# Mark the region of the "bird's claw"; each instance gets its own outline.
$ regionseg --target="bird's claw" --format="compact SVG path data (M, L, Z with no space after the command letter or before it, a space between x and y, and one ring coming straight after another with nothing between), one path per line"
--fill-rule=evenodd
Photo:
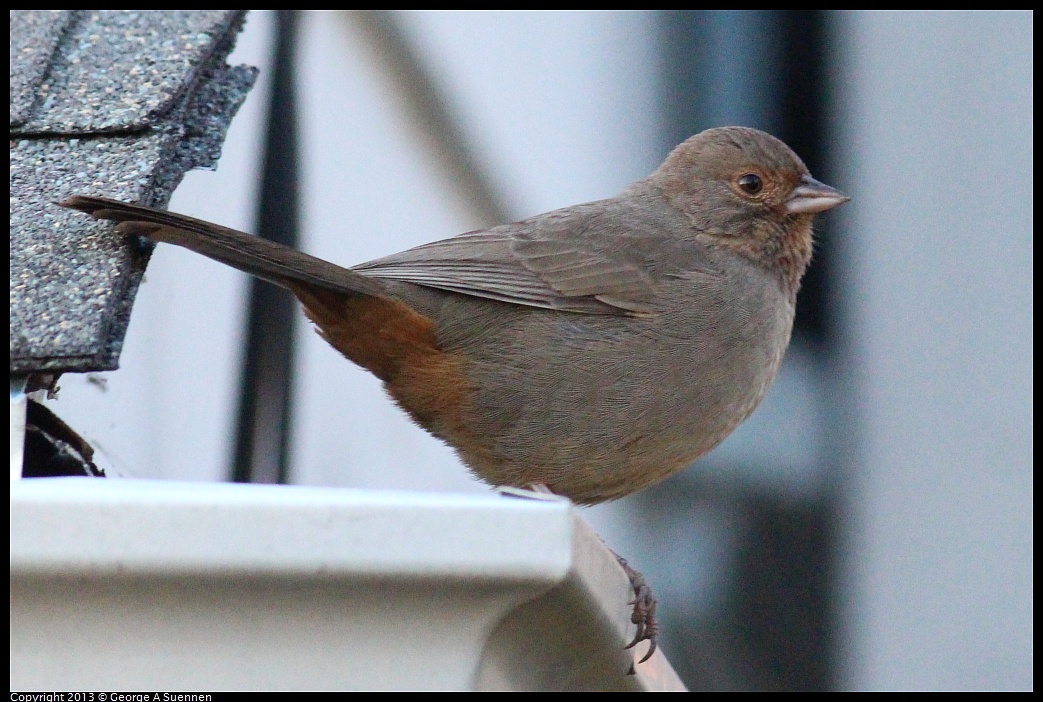
M617 556L617 559L627 576L634 592L634 598L629 604L633 606L631 617L631 622L636 625L636 632L634 638L625 648L630 649L642 641L649 641L649 649L637 663L643 663L651 657L657 648L657 637L659 633L659 623L656 617L656 610L657 602L643 576L637 571L630 567L625 559Z

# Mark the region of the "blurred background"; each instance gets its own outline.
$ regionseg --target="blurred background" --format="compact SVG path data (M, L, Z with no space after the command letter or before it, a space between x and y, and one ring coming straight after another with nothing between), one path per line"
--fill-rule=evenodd
M260 66L262 77L230 129L218 172L191 172L170 204L177 211L294 242L311 253L347 266L478 227L608 196L649 173L678 142L705 128L738 123L767 130L793 146L816 177L852 195L852 203L819 218L817 255L802 289L795 335L781 375L760 409L720 448L665 484L586 514L610 545L645 573L659 598L665 653L692 689L1032 689L1032 194L1032 13L953 13L772 11L493 12L252 12L231 62ZM118 477L240 481L484 493L449 449L417 428L385 398L377 380L326 346L287 299L235 272L175 247L160 246L140 288L118 373L63 377L55 411L96 445L99 464Z

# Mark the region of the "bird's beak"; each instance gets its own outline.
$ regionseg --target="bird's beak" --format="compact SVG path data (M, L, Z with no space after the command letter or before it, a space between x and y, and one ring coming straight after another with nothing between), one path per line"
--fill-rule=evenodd
M801 184L796 187L785 204L786 211L791 214L812 214L822 212L846 202L851 199L837 190L816 180L809 175L803 175Z

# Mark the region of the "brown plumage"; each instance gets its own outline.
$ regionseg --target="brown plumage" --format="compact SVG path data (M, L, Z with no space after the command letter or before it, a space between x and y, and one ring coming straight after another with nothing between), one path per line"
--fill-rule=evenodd
M493 484L523 487L540 483L583 504L621 497L676 472L718 444L755 408L775 375L789 339L796 292L811 253L811 215L847 200L834 190L811 179L799 158L779 140L750 128L722 128L697 134L674 150L658 170L617 197L558 210L515 223L439 241L347 269L247 234L178 215L95 197L74 196L61 204L120 222L119 231L178 244L292 290L322 334L336 349L383 380L391 396L422 426L453 446L476 474Z
M120 223L117 231L177 244L292 290L329 344L382 379L391 397L424 428L453 446L472 471L491 484L526 487L539 483L579 503L595 503L624 496L673 474L716 446L754 410L775 377L790 337L797 289L812 252L812 217L849 199L811 178L803 163L783 142L755 129L732 127L704 131L678 146L657 170L616 197L562 209L517 222L428 244L347 269L265 240L191 218L96 197L73 196L60 204Z

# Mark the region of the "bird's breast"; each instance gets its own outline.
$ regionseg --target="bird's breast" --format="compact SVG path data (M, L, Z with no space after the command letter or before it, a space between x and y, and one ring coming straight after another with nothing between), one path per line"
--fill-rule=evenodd
M541 482L579 502L596 502L625 495L676 472L720 443L756 408L776 374L789 339L794 305L774 281L756 275L692 287L680 278L660 287L665 304L659 314L642 317L573 314L457 300L455 304L468 306L473 335L459 333L451 350L465 359L465 374L472 384L467 424L470 435L464 442L447 437L474 471L493 484L527 485ZM461 443L480 444L481 449L460 450ZM454 320L466 311L456 308Z

